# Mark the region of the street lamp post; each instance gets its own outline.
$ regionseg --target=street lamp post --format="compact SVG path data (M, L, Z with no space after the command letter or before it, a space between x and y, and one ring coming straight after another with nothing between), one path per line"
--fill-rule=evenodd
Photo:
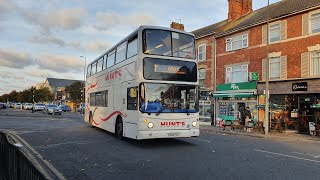
M267 137L269 130L269 93L270 95L269 90L269 12L268 10L267 25L267 37L266 54L266 80L265 97L265 124L264 122L265 128L265 134ZM270 4L269 0L268 1L268 8Z
M85 77L86 73L86 57L82 56L79 57L84 58L85 62L84 71L84 88L82 88L85 89L86 77L85 79L86 75ZM83 95L85 92L83 89L83 93L82 92L81 90L82 96L82 104L83 102L84 104L85 100ZM82 105L81 103L80 109L81 107L81 114L83 117L84 112L83 111Z

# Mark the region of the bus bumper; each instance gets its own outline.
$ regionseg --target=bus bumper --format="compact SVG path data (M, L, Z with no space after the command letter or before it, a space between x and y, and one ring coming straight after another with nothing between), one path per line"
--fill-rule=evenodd
M137 139L147 139L164 138L171 138L188 137L194 137L199 136L200 132L200 130L198 129L190 129L188 130L171 130L153 131L138 131L138 134Z

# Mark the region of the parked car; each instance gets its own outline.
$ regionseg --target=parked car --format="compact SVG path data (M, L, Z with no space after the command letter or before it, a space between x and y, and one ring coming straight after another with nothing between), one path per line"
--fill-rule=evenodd
M1 103L0 101L0 109L6 109L7 107L6 103Z
M10 108L14 108L15 102L10 102L9 105Z
M14 106L15 109L21 109L22 108L22 104L20 103L15 103Z
M44 115L45 113L50 114L54 114L52 113L57 114L61 115L62 113L62 112L61 108L56 105L50 104L48 106L47 104L43 110Z
M35 105L34 103L33 110L36 111L42 111L44 109L45 105L46 104L40 103L36 103Z
M25 103L23 109L28 110L32 110L33 106L33 104L31 103Z
M67 105L61 105L59 106L63 112L71 112L71 107Z

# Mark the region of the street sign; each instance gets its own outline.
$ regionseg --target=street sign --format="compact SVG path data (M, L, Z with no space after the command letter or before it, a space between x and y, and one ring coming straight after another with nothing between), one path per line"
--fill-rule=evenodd
M259 79L259 73L257 72L250 72L249 75L249 80L252 81L258 81Z

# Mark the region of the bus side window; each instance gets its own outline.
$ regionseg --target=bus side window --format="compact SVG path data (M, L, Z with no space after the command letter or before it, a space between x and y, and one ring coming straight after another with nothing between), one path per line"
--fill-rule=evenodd
M127 91L127 110L137 110L138 96L138 87L130 87L132 88L128 88Z
M105 95L104 101L105 99L105 105L104 103L105 106L103 107L108 107L108 90L106 90L104 95Z
M136 55L138 51L138 41L137 36L135 37L131 40L128 41L127 57L128 58L132 57Z

